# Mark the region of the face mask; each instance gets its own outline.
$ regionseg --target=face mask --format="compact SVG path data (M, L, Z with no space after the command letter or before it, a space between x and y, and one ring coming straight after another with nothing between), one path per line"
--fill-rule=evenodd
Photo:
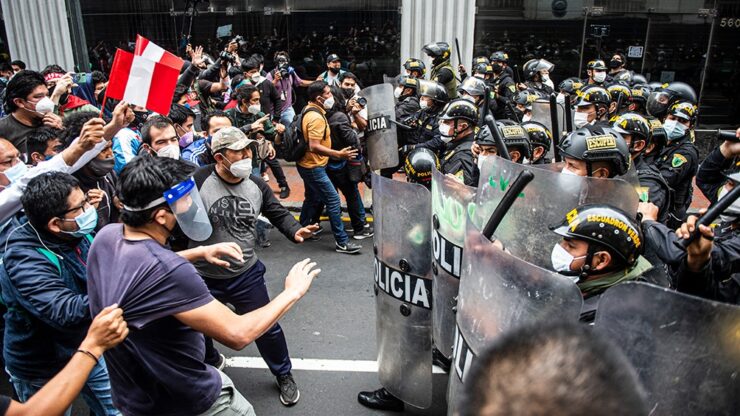
M337 75L335 74L339 73L339 68L328 68L328 69L332 74Z
M96 176L101 177L105 176L113 170L115 161L113 157L101 160L102 159L92 159L87 165L92 173Z
M261 76L259 72L255 72L250 78L252 83L256 85L257 84L260 82L261 78Z
M565 104L565 95L561 93L559 93L556 98L556 102L559 104Z
M680 123L676 120L667 120L663 125L664 130L665 130L669 140L674 140L682 138L686 133L686 126Z
M45 114L53 111L55 106L54 102L48 97L43 97L42 99L38 101L35 105L35 111L42 114Z
M343 94L346 99L351 99L351 97L353 97L355 92L354 88L342 88L342 90Z
M548 83L549 80L550 82L549 74L541 74L541 79L543 83Z
M447 143L452 140L453 134L453 127L448 125L444 123L440 123L438 127L438 131L439 131L442 137L441 137L444 142Z
M189 146L194 140L194 132L191 130L186 133L182 136L180 137L179 142L180 147L185 148Z
M527 113L522 116L522 122L526 122L530 121L532 117L531 113Z
M587 124L588 124L588 113L582 112L575 112L574 117L574 124L577 128L581 128Z
M574 257L558 243L553 248L551 254L551 262L554 270L562 274L566 273L569 274L574 273L571 269L571 265L574 260L587 257L586 256ZM577 275L575 276L568 276L568 278L576 282L581 278Z
M473 76L480 79L485 79L485 74L479 73L477 73Z
M61 231L64 233L72 236L76 238L81 238L91 233L96 227L98 218L97 211L94 207L91 206L81 214L74 218L74 220L78 226L79 229L71 232L67 231Z
M229 170L235 177L244 179L248 178L251 174L253 166L252 167L252 162L251 158L246 158L230 164Z
M606 73L604 72L595 72L593 78L594 81L598 83L603 83L606 78Z
M333 108L335 101L333 96L330 97L324 101L323 106L325 110L329 110L332 108Z
M727 224L731 224L738 221L738 214L727 212L731 210L734 212L740 212L740 199L732 203L720 216L721 221ZM718 196L718 200L720 200L726 196L730 192L723 185Z
M394 89L394 97L397 99L401 96L403 89L400 87L398 87Z
M256 115L260 113L261 111L261 105L259 104L255 104L253 105L249 105L247 109L247 111L251 114Z
M576 176L581 176L576 173L570 170L566 167L563 167L562 171L561 169L561 174L565 175Z
M618 60L614 59L611 59L609 63L609 67L613 69L619 68L622 64L622 62Z
M28 169L27 165L21 161L15 165L1 173L3 173L11 184L16 181L24 175Z
M493 71L498 74L499 73L501 72L503 68L501 64L493 64L492 67Z
M420 109L422 109L423 110L428 108L428 102L425 100L420 100L419 105L420 103Z
M482 170L482 167L485 159L489 157L485 155L479 155L478 158L477 164L479 171Z
M180 149L178 144L170 144L160 149L157 153L157 157L166 157L171 158L176 160L180 158Z
M476 103L475 97L474 97L470 95L463 95L462 98L474 104Z

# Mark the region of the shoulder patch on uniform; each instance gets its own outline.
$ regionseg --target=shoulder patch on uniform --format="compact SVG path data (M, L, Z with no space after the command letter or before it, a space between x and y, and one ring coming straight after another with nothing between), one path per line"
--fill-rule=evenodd
M671 165L673 168L677 168L681 166L687 162L688 161L686 157L680 154L677 153L673 155L673 159L672 160Z
M650 202L649 199L649 187L637 186L635 188L637 192L640 201L643 202Z
M463 181L464 181L464 173L462 169L459 171L454 175L458 180Z
M516 86L514 84L510 84L508 87L509 90L513 93L517 92L516 91Z

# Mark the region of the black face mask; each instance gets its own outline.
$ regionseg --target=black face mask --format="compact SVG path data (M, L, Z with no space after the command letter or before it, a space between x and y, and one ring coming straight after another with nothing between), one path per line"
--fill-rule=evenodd
M87 165L89 169L94 175L98 177L102 177L108 174L113 170L115 161L113 157L106 159L92 159Z
M339 73L340 69L339 68L335 68L329 67L328 69L331 73L337 75L335 74Z
M495 63L493 64L492 65L492 69L494 73L499 74L503 71L503 67L501 64Z
M69 93L65 93L61 95L59 99L59 104L62 105L66 104L68 100L69 96Z
M354 96L355 92L354 88L342 88L342 92L343 94L346 99L350 99Z
M622 62L618 60L613 59L609 61L609 67L612 69L620 68L618 67L622 66Z

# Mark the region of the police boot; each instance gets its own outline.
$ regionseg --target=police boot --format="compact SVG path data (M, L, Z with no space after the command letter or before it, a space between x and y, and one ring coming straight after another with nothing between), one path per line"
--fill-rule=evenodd
M391 394L385 388L381 388L372 392L366 391L360 392L358 395L358 402L364 406L374 409L400 412L404 410L404 402Z

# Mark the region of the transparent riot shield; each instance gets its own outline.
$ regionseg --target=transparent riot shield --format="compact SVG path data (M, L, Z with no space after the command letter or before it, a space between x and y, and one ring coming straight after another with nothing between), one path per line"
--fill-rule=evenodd
M454 355L449 381L448 394L449 414L454 414L468 372L473 362L483 349L501 334L520 326L540 322L556 323L568 321L578 322L583 301L579 288L569 279L524 261L494 246L472 221L468 221L464 248L463 271L460 282L456 320L457 324ZM522 229L522 233L539 233L539 227L529 229ZM517 210L516 204L511 210Z
M432 174L432 221L433 289L434 306L433 311L433 336L435 347L449 359L452 355L456 302L462 265L463 249L467 211L473 207L470 203L473 198L475 189L466 185L454 178L444 175L435 169Z
M393 94L393 88L391 84L385 83L371 86L360 91L360 95L367 100L368 124L365 134L367 143L369 163L372 171L385 168L399 166L397 135L397 127L395 123L395 102Z
M547 169L513 163L500 157L488 157L483 163L480 174L480 179L475 198L475 211L471 218L478 226L482 228L500 201L509 185L523 169L534 172L534 178L520 195L518 200L501 222L495 234L512 254L539 267L551 268L551 249L562 238L549 230L549 226L558 224L563 221L567 212L580 205L592 203L606 203L621 209L631 215L636 215L638 196L634 185L620 179L603 179L566 175Z
M431 194L426 188L418 184L396 181L372 174L375 236L374 241L375 265L376 322L378 353L379 377L381 384L396 397L416 407L428 408L432 401L432 321L431 226L428 219L431 215Z
M706 300L641 282L629 282L608 289L601 297L595 319L595 327L622 349L637 371L648 394L648 407L653 415L737 415L740 409L740 306Z
M532 116L531 121L536 121L546 126L551 133L555 136L556 132L552 132L552 118L550 112L550 102L546 99L539 99L532 103ZM565 131L566 122L564 104L559 102L557 105L558 125L561 132ZM554 147L551 146L550 150L546 156L550 158L554 158Z

